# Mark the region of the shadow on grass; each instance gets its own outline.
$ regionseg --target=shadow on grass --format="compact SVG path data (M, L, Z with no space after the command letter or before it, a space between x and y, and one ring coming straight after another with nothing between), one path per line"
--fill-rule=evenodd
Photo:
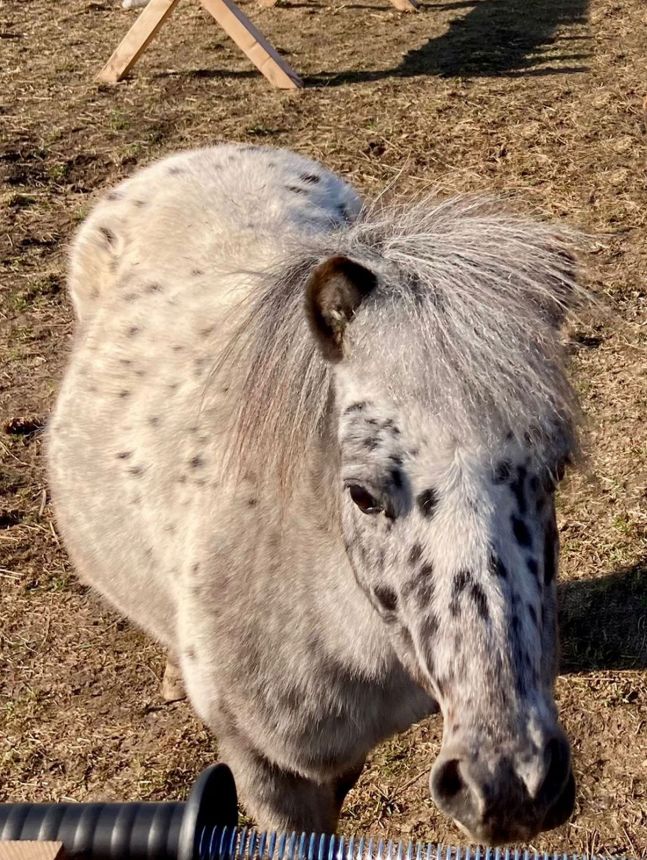
M559 586L561 655L561 674L599 669L647 669L647 555L634 565L598 579L563 583Z
M393 77L406 77L423 75L469 77L505 76L510 77L582 73L588 68L582 63L591 56L588 50L561 49L561 41L570 41L568 35L560 36L555 32L561 27L586 22L589 0L474 0L468 3L442 3L425 6L422 13L432 15L438 9L467 6L470 11L453 19L445 33L428 41L425 45L406 54L399 66L386 70L343 72L336 74L324 72L306 78L310 85L332 85L373 81ZM575 41L586 42L586 37L580 37Z

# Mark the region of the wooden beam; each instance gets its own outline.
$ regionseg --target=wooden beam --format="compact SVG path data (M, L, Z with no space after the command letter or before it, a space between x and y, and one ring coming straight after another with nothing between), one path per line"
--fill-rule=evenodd
M149 4L143 9L130 29L99 74L97 79L104 82L115 83L122 79L136 62L180 0L150 0Z
M390 0L395 9L402 12L417 12L419 4L417 0Z
M62 843L58 842L22 841L0 841L0 860L63 860L63 848Z
M266 78L275 86L282 89L296 89L303 86L301 79L283 59L251 21L232 0L200 0L203 6Z

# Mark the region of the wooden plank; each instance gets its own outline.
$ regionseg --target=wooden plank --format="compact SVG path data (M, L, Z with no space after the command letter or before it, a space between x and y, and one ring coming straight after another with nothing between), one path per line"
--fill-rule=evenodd
M58 842L22 841L0 841L0 860L63 860L63 848L62 843Z
M150 0L149 4L143 9L130 29L99 74L97 80L114 84L119 81L136 62L180 0Z
M203 6L259 70L274 86L284 89L296 89L303 85L299 77L283 59L251 21L232 0L200 0Z

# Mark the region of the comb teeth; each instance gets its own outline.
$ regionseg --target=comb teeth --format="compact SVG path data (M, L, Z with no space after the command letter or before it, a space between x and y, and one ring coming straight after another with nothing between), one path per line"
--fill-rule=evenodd
M361 836L336 836L301 833L268 833L242 828L203 828L199 836L197 860L596 860L592 855L581 855L570 853L540 853L528 850L472 847L446 846L439 844L385 840Z

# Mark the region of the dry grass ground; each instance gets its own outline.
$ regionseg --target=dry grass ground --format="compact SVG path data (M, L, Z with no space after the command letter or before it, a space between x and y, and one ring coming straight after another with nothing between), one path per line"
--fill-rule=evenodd
M645 4L637 0L546 0L442 0L425 4L418 15L400 16L379 0L285 2L273 10L245 7L307 81L305 92L273 92L194 3L185 0L130 80L113 89L93 84L93 76L132 20L114 0L0 0L0 167L2 171L0 257L0 601L0 794L4 799L167 798L181 796L200 768L215 758L216 743L183 703L163 707L158 694L163 658L158 649L76 582L56 535L46 491L38 424L48 413L70 345L72 320L64 289L66 244L96 193L150 160L175 149L230 139L291 147L325 161L370 195L398 176L400 189L486 190L513 193L522 207L563 219L595 235L587 280L609 305L611 315L592 314L571 329L573 365L587 415L588 467L565 484L559 508L563 543L563 671L557 691L564 722L573 741L579 792L576 814L566 828L537 838L535 847L647 856L647 667L646 546L647 470L645 164L647 72ZM458 835L428 800L425 775L439 745L440 723L432 719L377 749L345 809L343 828L453 841ZM16 417L37 418L33 423L8 423Z

